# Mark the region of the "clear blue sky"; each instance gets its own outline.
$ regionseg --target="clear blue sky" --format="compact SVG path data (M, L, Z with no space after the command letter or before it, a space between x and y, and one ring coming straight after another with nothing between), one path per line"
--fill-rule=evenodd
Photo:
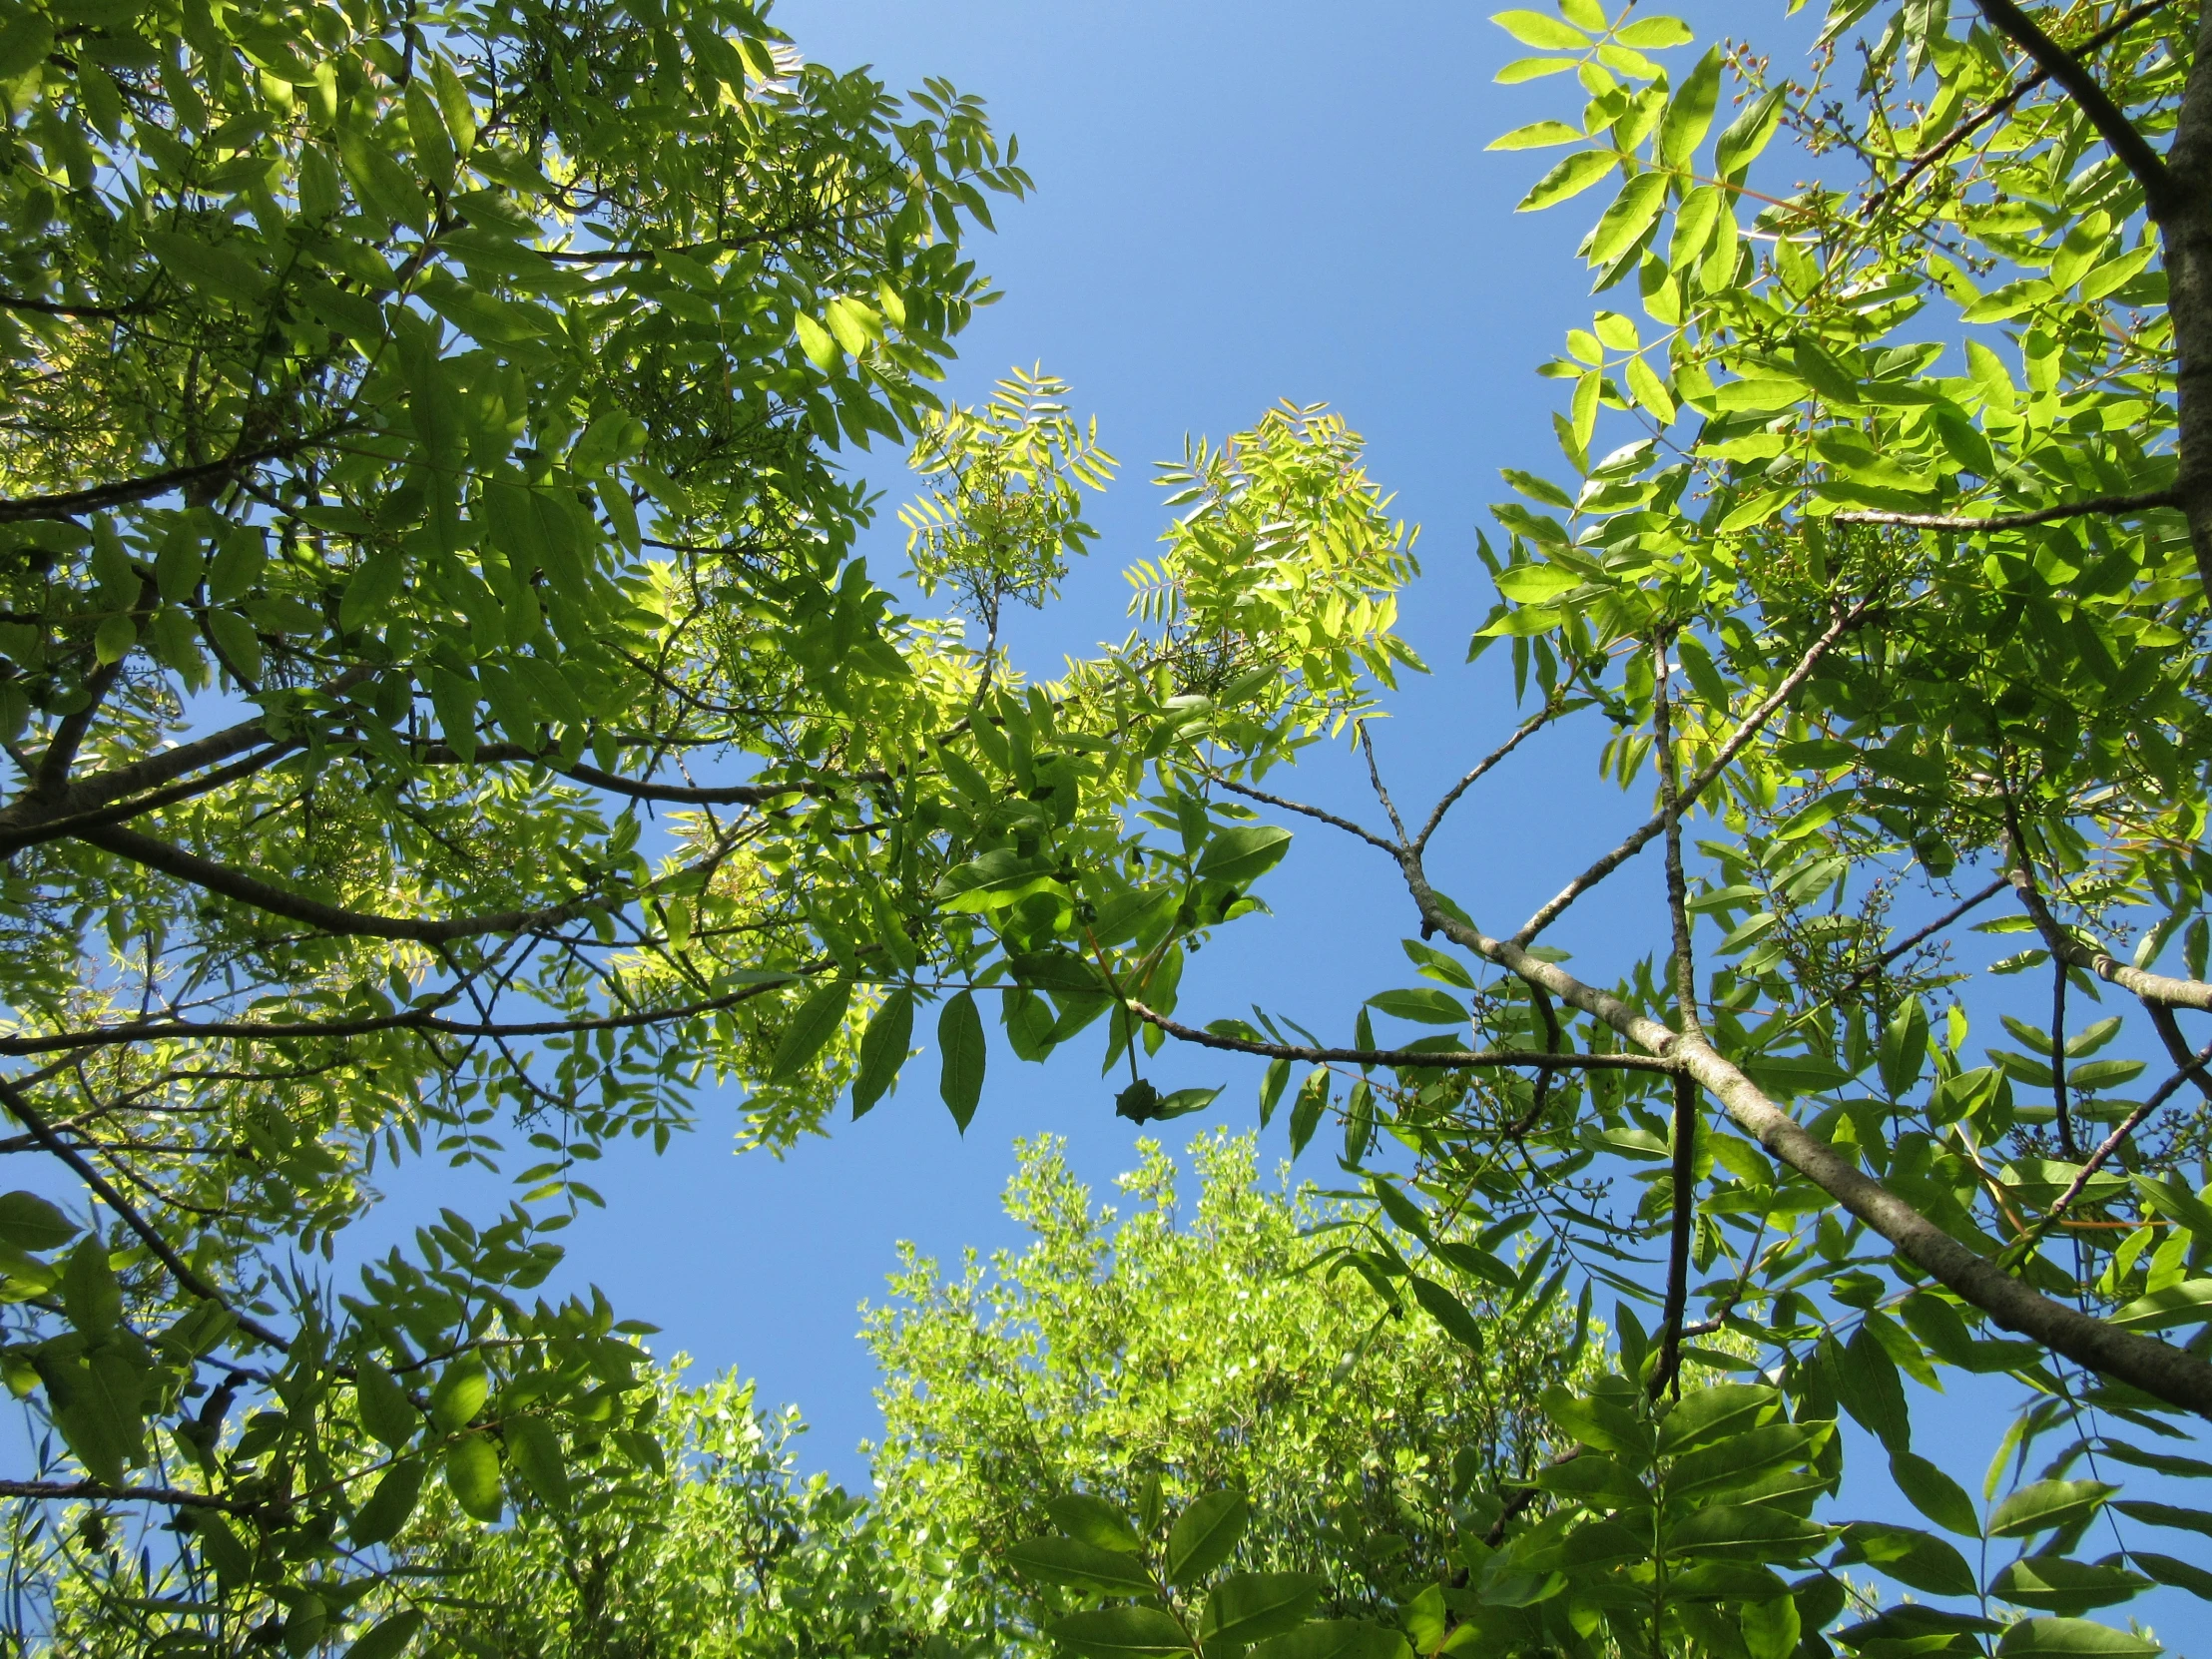
M1125 470L1093 515L1105 535L1055 611L1017 621L1013 648L1033 674L1124 630L1122 566L1148 553L1163 521L1148 471L1194 432L1221 436L1280 398L1334 403L1369 437L1371 471L1425 528L1404 631L1439 673L1407 698L1380 744L1401 799L1430 796L1513 719L1502 674L1456 667L1490 597L1471 549L1504 465L1559 472L1548 415L1561 401L1531 370L1593 306L1571 251L1595 211L1586 200L1538 217L1511 213L1544 157L1483 154L1490 137L1563 109L1561 82L1497 89L1491 76L1517 49L1472 6L1398 3L1052 4L1029 0L786 0L774 16L818 62L875 65L896 90L937 74L984 96L1039 186L1030 203L996 207L999 233L975 248L1008 294L964 336L950 394L972 402L1012 363L1063 375ZM855 1305L879 1297L899 1239L942 1257L1014 1241L997 1205L1017 1135L1064 1134L1076 1168L1102 1190L1135 1159L1090 1045L1079 1043L1046 1067L1020 1067L998 1049L981 1109L963 1141L934 1097L929 1058L874 1115L779 1160L731 1155L734 1102L702 1100L699 1131L665 1157L619 1156L603 1168L609 1209L570 1230L571 1281L602 1284L622 1312L663 1326L656 1349L759 1378L764 1401L797 1401L815 1425L806 1459L864 1489L856 1442L877 1429ZM1239 924L1191 965L1182 1005L1198 1021L1262 1003L1341 1036L1359 999L1411 978L1396 945L1408 905L1380 859L1314 829L1265 890L1278 916ZM1517 920L1641 814L1595 776L1595 745L1568 741L1528 757L1464 807L1437 873L1478 918ZM1633 869L1552 935L1604 979L1664 939L1655 869ZM1914 1401L1921 1444L1974 1490L2014 1402L2010 1383ZM1252 1074L1213 1056L1161 1056L1160 1085L1233 1082L1216 1111L1172 1129L1253 1124ZM505 1201L502 1186L407 1177L375 1231L440 1202L483 1216ZM1753 25L1781 60L1811 32L1781 7L1681 6L1701 32ZM870 562L883 577L900 568L894 508L910 492L896 455L857 458L886 499ZM1911 1519L1881 1480L1880 1452L1853 1429L1851 1509ZM1367 814L1366 787L1334 756L1302 768L1294 792ZM2194 1605L2162 1595L2151 1614L2170 1640L2188 1629ZM1328 1182L1337 1171L1317 1144L1301 1172ZM1288 1152L1279 1121L1267 1150Z

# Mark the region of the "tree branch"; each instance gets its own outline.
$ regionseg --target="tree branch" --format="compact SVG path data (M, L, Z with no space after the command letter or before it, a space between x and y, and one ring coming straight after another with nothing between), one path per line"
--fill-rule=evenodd
M1876 960L1847 979L1838 995L1848 993L1893 961L1906 954L1935 934L1942 930L2009 885L2009 876L2000 875L1985 887L1948 910L1896 945L1884 950Z
M289 1352L290 1342L251 1316L236 1310L220 1292L199 1276L94 1166L55 1132L19 1089L6 1079L0 1079L0 1101L49 1152L73 1170L148 1248L186 1292L226 1310L244 1333L280 1352Z
M2093 514L2127 515L2159 508L2178 508L2181 504L2178 492L2170 489L2130 495L2108 496L2031 511L1983 516L1854 511L1839 512L1831 516L1831 522L1973 532L2025 527Z
M2146 972L2120 962L2102 950L2089 948L2064 929L2051 913L2024 861L2024 852L2015 833L2013 841L2015 868L2007 875L2048 950L2060 960L2129 990L2145 1003L2212 1011L2212 983Z
M1827 650L1864 616L1872 603L1871 597L1846 611L1839 611L1830 625L1771 694L1752 711L1706 766L1698 772L1680 794L1681 807L1694 809L1699 798L1812 673ZM1609 852L1602 856L1531 916L1510 942L1523 949L1575 901L1665 830L1665 813L1654 816Z
M76 838L130 860L254 908L338 936L363 936L434 943L498 933L517 933L558 924L587 910L593 901L579 898L546 908L437 919L401 917L349 910L300 895L171 844L120 827L104 827L80 830Z
M1395 856L1399 849L1397 844L1369 830L1357 823L1311 806L1274 795L1230 780L1217 774L1209 773L1209 777L1223 788L1237 795L1283 810L1299 814L1334 827Z
M98 1502L151 1502L175 1507L206 1508L244 1515L269 1512L271 1504L228 1499L213 1494L171 1487L137 1487L113 1485L95 1480L64 1481L0 1479L0 1496L50 1500L86 1500Z
M518 1022L462 1022L439 1017L434 1008L449 1005L458 990L429 1007L356 1020L271 1024L247 1021L214 1022L148 1021L43 1037L0 1038L0 1057L27 1057L50 1053L69 1053L146 1041L259 1041L332 1040L396 1029L411 1029L457 1037L522 1038L625 1029L680 1020L720 1011L826 969L826 959L794 968L790 977L750 984L723 995L672 1008L562 1020Z
M1482 760L1456 783L1439 799L1422 828L1411 843L1416 851L1422 850L1450 810L1465 793L1489 771L1505 759L1525 740L1558 715L1556 699L1527 720L1503 743Z
M1697 1084L1687 1072L1677 1072L1674 1079L1672 1170L1673 1183L1670 1248L1660 1352L1647 1391L1654 1400L1672 1386L1679 1397L1680 1349L1687 1298L1689 1259L1695 1201L1695 1147Z
M1400 859L1401 871L1424 924L1576 1008L1602 1021L1640 1048L1676 1063L1722 1103L1732 1120L1778 1160L1810 1181L1888 1242L1905 1258L2006 1328L2094 1371L2115 1377L2178 1406L2212 1418L2212 1365L2183 1350L2119 1328L2044 1297L1959 1242L1791 1118L1710 1043L1670 1029L1621 1000L1530 954L1513 940L1492 938L1448 911L1429 883L1417 855L1407 852Z
M2076 57L2057 44L2011 0L1976 0L1978 8L1993 26L2023 50L2053 80L2065 90L2123 165L2134 175L2144 190L2147 214L2154 220L2162 220L2174 209L2172 177L2165 162Z
M1435 1051L1339 1048L1284 1044L1231 1037L1180 1023L1134 1000L1125 1004L1139 1018L1179 1040L1223 1051L1310 1062L1435 1069L1535 1068L1541 1070L1628 1070L1668 1073L1679 1068L1666 1059L1632 1054L1566 1053L1538 1050Z
M136 479L44 496L0 498L0 523L63 518L152 499L192 485L224 482L249 467L292 454L318 440L301 441L232 454L214 461L170 469Z

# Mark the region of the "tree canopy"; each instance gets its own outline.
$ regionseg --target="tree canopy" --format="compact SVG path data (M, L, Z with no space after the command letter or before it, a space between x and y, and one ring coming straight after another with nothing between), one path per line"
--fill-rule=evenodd
M2212 1412L2211 1045L2180 1024L2207 1010L2205 582L2211 574L2212 111L2191 7L1835 0L1802 68L1597 0L1501 13L1538 118L1499 145L1567 148L1523 206L1610 192L1579 254L1603 298L1556 360L1561 478L1513 471L1465 674L1525 714L1435 802L1400 811L1386 713L1425 666L1394 632L1415 549L1340 416L1290 404L1162 469L1173 521L1136 578L1132 631L1049 681L1024 676L999 639L1005 605L1049 602L1114 462L1041 370L964 409L929 390L985 283L961 239L1028 181L971 100L935 82L907 100L808 65L740 5L246 10L21 6L0 31L6 107L6 717L19 786L0 812L12 1150L59 1162L91 1195L74 1217L25 1191L0 1201L10 1385L53 1430L49 1467L0 1491L176 1515L145 1638L180 1652L322 1642L375 1587L430 1468L477 1521L604 1502L656 1460L641 1353L603 1302L527 1306L604 1141L673 1133L705 1080L744 1087L750 1137L771 1146L883 1097L931 1012L937 1091L965 1128L997 1040L1024 1062L1094 1031L1126 1119L1175 1119L1218 1098L1180 1080L1189 1047L1255 1056L1301 1150L1333 1114L1371 1216L1335 1238L1334 1266L1460 1343L1484 1342L1469 1285L1581 1330L1612 1300L1612 1371L1542 1397L1571 1450L1530 1481L1502 1466L1456 1498L1456 1563L1386 1616L1316 1621L1317 1581L1229 1566L1251 1507L1219 1486L1170 1514L1069 1493L1014 1565L1095 1600L1052 1627L1093 1659L1278 1644L1265 1659L1445 1651L1817 1656L1858 1572L1929 1596L1833 1633L1854 1652L2151 1653L2153 1641L2087 1618L2155 1583L2212 1593L2212 1575L2156 1544L2205 1513L2119 1494L2118 1471L2212 1472L2153 1442ZM1186 956L1263 901L1295 828L1385 861L1414 978L1348 1009L1178 1013ZM1429 875L1460 802L1497 794L1552 843L1573 831L1512 769L1579 743L1650 815L1515 929ZM487 1158L515 1130L544 1153L513 1213L485 1228L454 1215L334 1297L282 1254L327 1248L398 1157ZM1907 1388L1952 1372L2007 1377L2029 1396L1982 1505L1914 1444ZM854 554L869 498L832 450L909 444L928 491L906 514L911 578L960 617L916 619ZM1845 1414L1881 1442L1895 1486L1940 1531L1830 1519ZM1373 804L1299 800L1280 775L1325 741L1365 760ZM1616 958L1577 974L1542 937L1572 905L1611 904ZM408 1606L354 1644L377 1659L423 1623ZM1649 850L1665 906L1620 885Z

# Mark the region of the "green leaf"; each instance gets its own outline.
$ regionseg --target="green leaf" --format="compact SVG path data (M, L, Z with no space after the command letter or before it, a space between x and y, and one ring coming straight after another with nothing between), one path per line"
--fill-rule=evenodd
M1780 1390L1765 1384L1723 1383L1687 1392L1660 1421L1657 1447L1662 1455L1677 1455L1739 1434L1773 1420L1781 1411L1783 1400Z
M2128 1601L2151 1587L2152 1581L2115 1564L2093 1564L2056 1556L2030 1555L2008 1564L1991 1582L1991 1593L2016 1605L2069 1616Z
M405 562L399 552L379 548L366 555L348 582L339 609L339 626L348 633L366 625L390 622L390 608L403 589L405 580Z
M565 1509L570 1501L570 1482L566 1459L558 1432L542 1415L508 1415L501 1426L508 1453L518 1472L543 1503L554 1509Z
M1054 1523L1067 1535L1099 1548L1127 1553L1138 1552L1142 1547L1138 1532L1119 1511L1103 1500L1086 1493L1068 1493L1047 1500L1046 1508Z
M2025 1537L2048 1531L2068 1529L2089 1518L2119 1487L2093 1480L2051 1480L2037 1481L2009 1495L1991 1514L1987 1534L1992 1537Z
M1542 176L1516 206L1516 212L1541 211L1573 197L1593 186L1616 167L1616 158L1602 151L1582 150L1565 157Z
M1216 1583L1207 1599L1199 1630L1202 1642L1241 1646L1290 1632L1314 1610L1327 1587L1327 1580L1315 1574L1297 1572L1232 1573Z
M1799 1560L1826 1545L1831 1535L1829 1529L1780 1508L1755 1503L1704 1507L1673 1525L1667 1533L1667 1548L1672 1553L1716 1554L1761 1561Z
M1529 124L1499 137L1485 147L1488 151L1510 151L1544 147L1580 141L1584 136L1579 129L1555 120L1546 120Z
M1978 1589L1975 1575L1955 1547L1945 1540L1918 1529L1875 1522L1854 1522L1844 1528L1845 1559L1867 1561L1898 1582L1927 1593L1943 1596L1971 1596Z
M1775 87L1746 106L1716 142L1715 171L1723 178L1732 177L1748 166L1763 150L1776 129L1784 108L1787 87Z
M220 248L178 232L152 231L146 234L146 245L167 272L191 289L209 296L249 305L260 305L267 291L267 280L259 266L228 249Z
M1908 1450L1895 1452L1891 1457L1891 1469L1896 1485L1921 1513L1948 1531L1977 1539L1981 1533L1979 1518L1970 1496L1950 1476L1929 1460Z
M2192 1530L2212 1537L2212 1512L2145 1500L2113 1500L2110 1506L2131 1517L2151 1525Z
M1665 164L1676 169L1688 167L1711 125L1719 94L1722 60L1717 47L1700 60L1670 99L1660 126L1659 149ZM1645 19L1642 26L1674 21L1670 19Z
M815 1059L840 1029L852 995L852 981L837 978L817 987L795 1013L778 1046L766 1080L772 1085L791 1081Z
M2177 1325L2202 1323L2212 1316L2212 1278L2197 1278L2149 1294L2126 1305L2108 1317L2108 1324L2131 1330L2155 1330Z
M1446 1288L1416 1273L1409 1278L1414 1300L1459 1344L1477 1356L1485 1353L1486 1345L1482 1327L1456 1296Z
M892 990L870 1018L859 1047L858 1070L852 1086L852 1114L855 1119L865 1114L888 1090L910 1052L915 998L912 989L902 986Z
M41 1252L57 1248L76 1236L80 1229L49 1201L29 1192L19 1190L0 1195L0 1242L28 1252Z
M461 1429L473 1421L488 1397L489 1379L482 1361L473 1355L464 1355L448 1364L430 1392L429 1406L432 1422L440 1430L448 1433Z
M1224 1487L1200 1495L1181 1513L1167 1540L1166 1569L1170 1583L1185 1588L1204 1578L1228 1559L1247 1529L1251 1510L1242 1493Z
M1600 219L1583 258L1592 269L1606 267L1628 250L1654 223L1665 204L1667 185L1666 175L1647 171L1630 180Z
M1007 1547L1006 1560L1017 1573L1041 1582L1115 1595L1147 1595L1155 1592L1155 1585L1138 1557L1128 1552L1103 1548L1076 1538L1046 1536L1023 1539Z
M445 1451L443 1478L463 1512L486 1524L498 1521L503 1507L499 1454L488 1435L472 1431L455 1440Z
M986 1049L983 1024L972 994L962 990L945 1004L938 1021L937 1037L941 1060L940 1095L963 1134L976 1109L985 1075Z
M1884 1025L1879 1048L1880 1071L1886 1093L1893 1100L1902 1100L1918 1081L1929 1060L1930 1022L1921 998L1910 997L1893 1010Z
M1998 1659L2151 1659L2164 1651L2157 1642L2083 1619L2037 1617L2024 1620L2005 1631L1995 1648Z
M356 1547L368 1547L395 1538L415 1509L427 1469L422 1459L411 1457L398 1460L384 1471L370 1495L355 1512L347 1530Z
M1448 993L1432 986L1385 991L1370 998L1366 1005L1397 1018L1415 1022L1447 1026L1467 1025L1471 1017L1467 1007Z
M122 1289L113 1271L107 1246L95 1236L89 1235L80 1241L64 1261L61 1279L63 1307L72 1326L89 1338L101 1338L116 1331L122 1314Z
M1180 1625L1168 1614L1152 1608L1125 1606L1080 1612L1053 1622L1046 1630L1059 1644L1091 1659L1160 1659L1191 1653L1191 1644Z
M1833 1356L1832 1370L1841 1403L1860 1425L1878 1437L1892 1454L1910 1449L1910 1423L1905 1395L1896 1365L1874 1334L1863 1326L1842 1349L1824 1338L1824 1350Z
M1515 9L1493 14L1490 20L1521 44L1547 50L1579 50L1591 46L1591 37L1557 17L1536 11Z
M1196 866L1195 875L1200 882L1244 888L1279 863L1288 850L1293 837L1290 831L1274 825L1239 825L1216 830L1208 840Z
M812 316L800 311L795 317L796 332L804 353L817 367L827 371L833 369L842 359L840 348L830 332Z
M421 1426L421 1416L390 1373L374 1361L363 1358L355 1367L356 1404L361 1423L373 1438L395 1452L411 1441Z
M1326 1620L1308 1622L1296 1630L1260 1643L1251 1650L1251 1659L1410 1659L1410 1646L1400 1632L1366 1620Z
M1318 1068L1308 1075L1294 1104L1289 1125L1292 1156L1294 1161L1313 1137L1328 1106L1330 1097L1330 1077L1326 1069Z
M1577 66L1577 59L1565 57L1530 57L1517 60L1504 66L1494 78L1497 84L1511 85L1572 70Z
M398 1659L425 1623L426 1615L419 1609L407 1608L387 1616L354 1641L346 1650L345 1659Z
M1657 50L1688 44L1695 38L1688 24L1679 18L1663 15L1651 15L1627 23L1615 32L1614 38L1623 45L1638 50Z

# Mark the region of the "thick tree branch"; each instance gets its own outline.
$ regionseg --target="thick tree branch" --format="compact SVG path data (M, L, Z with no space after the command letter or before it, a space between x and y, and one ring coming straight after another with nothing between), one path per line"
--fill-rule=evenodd
M2076 56L2057 44L2011 0L1976 0L1979 9L1992 25L2034 60L2040 69L2062 87L2119 160L2142 185L2149 217L2161 221L2173 209L2173 180L2166 163Z
M1779 685L1747 717L1706 766L1693 777L1679 795L1681 809L1690 810L1744 748L1808 678L1835 641L1862 619L1872 603L1871 599L1836 614L1831 623ZM1605 878L1665 830L1666 816L1661 812L1591 865L1530 917L1510 942L1523 949L1582 894Z
M271 1504L223 1498L214 1494L171 1487L139 1487L112 1485L94 1480L65 1481L0 1479L0 1497L123 1503L149 1502L172 1507L203 1508L245 1515L269 1512Z
M2049 951L2062 961L2130 991L2145 1003L2212 1011L2212 983L2151 973L2121 962L2099 949L2091 949L2058 923L2036 886L2016 838L2014 842L2015 866L2007 877Z
M1972 532L2026 527L2094 514L2127 515L2160 508L2178 508L2181 504L2179 493L2172 489L2137 494L2109 496L2028 511L1983 516L1860 511L1837 512L1830 522Z
M1179 1023L1138 1001L1125 1004L1137 1017L1182 1041L1229 1052L1310 1062L1434 1069L1535 1068L1541 1070L1629 1070L1666 1073L1678 1068L1665 1059L1632 1054L1573 1053L1530 1050L1444 1051L1340 1048L1285 1044L1232 1037Z
M50 495L0 499L0 523L65 518L153 499L194 485L223 484L251 466L293 454L319 440L303 440L296 442L234 453L214 461L170 469L131 480Z
M1609 993L1584 983L1556 964L1535 958L1513 940L1492 938L1450 912L1431 887L1417 855L1401 854L1400 869L1425 925L1604 1023L1647 1052L1675 1062L1721 1103L1735 1123L1782 1163L1806 1178L1895 1247L1899 1254L2000 1324L2096 1372L2118 1378L2169 1402L2212 1418L2212 1366L2191 1353L2119 1328L2041 1296L1959 1242L1792 1119L1731 1062L1706 1042L1672 1030Z
M1678 1072L1674 1079L1674 1108L1672 1126L1672 1196L1669 1258L1659 1359L1647 1387L1653 1399L1673 1386L1679 1394L1680 1350L1687 1299L1689 1260L1695 1204L1695 1148L1697 1084L1687 1072Z

